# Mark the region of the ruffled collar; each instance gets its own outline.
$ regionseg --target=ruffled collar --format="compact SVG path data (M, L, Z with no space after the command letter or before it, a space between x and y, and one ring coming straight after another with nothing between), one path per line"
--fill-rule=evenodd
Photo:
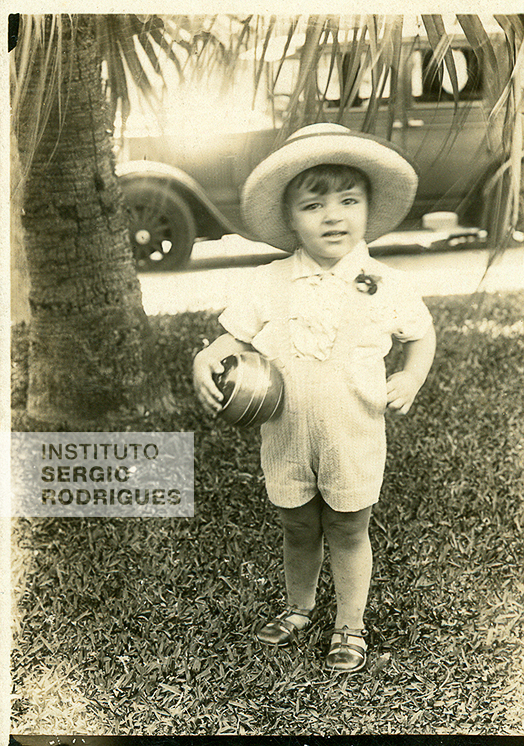
M354 249L343 257L329 269L322 268L303 248L297 250L293 257L294 261L292 271L292 280L314 276L332 275L340 278L348 282L354 282L356 277L368 263L370 258L366 242L362 241L356 245Z

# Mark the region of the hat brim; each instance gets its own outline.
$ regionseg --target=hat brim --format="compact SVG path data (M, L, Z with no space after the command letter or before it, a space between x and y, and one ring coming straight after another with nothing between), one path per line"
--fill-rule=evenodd
M286 143L280 148L272 153L256 167L245 182L241 200L243 217L250 230L261 240L280 249L291 251L296 248L297 240L285 218L283 200L286 187L293 178L306 169L322 164L343 164L360 170L366 174L371 184L371 191L365 240L369 242L391 231L405 218L415 198L418 180L415 168L389 143L373 136L351 132L346 133L315 134L299 137Z

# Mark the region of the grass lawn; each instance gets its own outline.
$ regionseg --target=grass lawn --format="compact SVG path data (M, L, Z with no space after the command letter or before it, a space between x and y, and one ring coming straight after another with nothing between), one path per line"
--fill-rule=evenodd
M12 733L177 735L416 734L522 734L524 713L523 624L524 596L523 487L524 415L524 293L427 300L436 321L439 344L435 364L411 414L404 418L389 417L389 459L380 503L375 507L370 531L376 561L366 619L370 657L367 671L353 678L325 673L323 663L334 618L333 591L327 555L318 595L319 617L307 635L288 649L264 649L252 636L259 621L277 611L283 600L281 534L271 506L266 502L258 455L258 431L241 432L206 417L196 403L190 386L191 352L217 331L216 315L193 313L151 319L159 334L158 353L167 362L179 410L167 418L144 418L128 425L128 431L187 430L195 432L196 513L194 519L21 519L13 521L13 584L17 605L12 666L14 689ZM26 429L23 410L27 382L25 329L16 328L13 345L13 385L14 429ZM397 349L387 362L394 367Z

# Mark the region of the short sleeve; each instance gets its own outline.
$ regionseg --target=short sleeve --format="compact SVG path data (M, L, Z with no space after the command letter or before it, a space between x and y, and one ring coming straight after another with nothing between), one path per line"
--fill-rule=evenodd
M253 272L250 279L234 290L227 305L218 320L224 329L237 339L243 342L250 343L263 327L265 321L263 311L264 287L266 286L264 266L259 266Z
M401 342L414 341L423 338L432 325L432 317L420 294L416 288L412 280L406 276L402 276L399 280L394 304L395 310L395 327L393 330L393 336Z

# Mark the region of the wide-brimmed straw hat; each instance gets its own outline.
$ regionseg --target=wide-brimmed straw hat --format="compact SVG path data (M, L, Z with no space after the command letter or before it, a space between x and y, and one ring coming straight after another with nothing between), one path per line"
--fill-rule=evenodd
M285 189L291 180L304 170L320 164L343 164L358 169L366 174L371 186L367 228L365 239L369 242L394 229L407 214L413 202L417 188L418 178L414 167L396 147L384 139L351 130L341 125L329 123L322 123L303 127L290 136L283 145L258 164L245 182L242 195L242 212L246 224L258 239L283 250L292 251L297 247L297 238L291 229L285 217L283 200Z

